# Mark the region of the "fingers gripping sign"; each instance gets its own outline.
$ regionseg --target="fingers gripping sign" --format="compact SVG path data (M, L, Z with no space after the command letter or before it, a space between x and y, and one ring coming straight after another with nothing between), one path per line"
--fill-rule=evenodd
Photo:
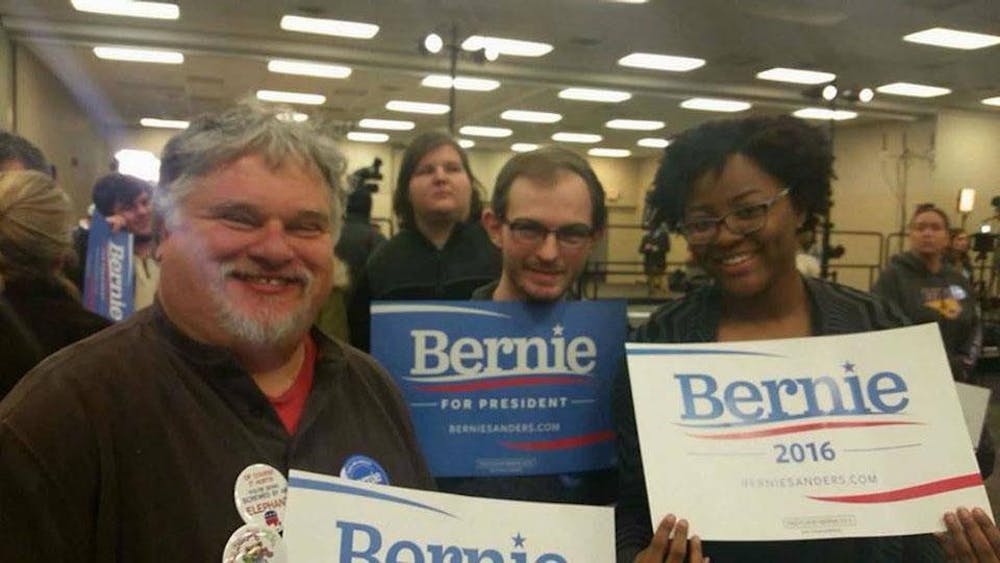
M947 561L965 563L1000 563L1000 531L983 510L976 508L971 511L960 507L955 513L949 512L945 514L944 519L948 532L936 534L937 539L941 544L946 556Z
M708 559L702 557L701 540L695 535L688 541L689 524L685 519L678 519L672 514L668 514L660 523L649 545L635 557L634 563L682 563L686 562L695 563L708 563Z

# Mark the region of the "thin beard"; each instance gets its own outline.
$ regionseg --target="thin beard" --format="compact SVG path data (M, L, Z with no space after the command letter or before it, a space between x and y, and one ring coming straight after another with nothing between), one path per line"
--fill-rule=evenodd
M308 310L306 304L295 309L283 319L277 320L272 318L260 319L253 318L236 308L226 296L224 288L225 280L237 267L232 263L223 263L219 269L219 274L210 291L217 310L217 320L223 329L231 335L255 344L272 344L284 340L291 332L305 323ZM303 295L308 295L314 281L310 272L301 272L306 281L302 288Z

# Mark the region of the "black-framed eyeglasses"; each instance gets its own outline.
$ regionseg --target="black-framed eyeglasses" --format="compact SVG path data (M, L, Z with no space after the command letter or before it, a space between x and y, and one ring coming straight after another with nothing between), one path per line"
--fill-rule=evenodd
M528 219L516 219L510 222L504 218L504 222L508 227L514 240L519 243L529 245L537 245L542 243L550 234L554 234L559 245L568 248L578 248L591 241L594 231L592 227L581 223L565 225L551 229L539 222Z
M747 235L760 230L765 226L769 210L780 199L790 193L790 189L786 188L769 199L759 203L743 206L733 210L720 217L700 217L684 221L679 227L681 232L691 244L705 244L715 239L718 234L720 225L724 224L730 232L740 235Z

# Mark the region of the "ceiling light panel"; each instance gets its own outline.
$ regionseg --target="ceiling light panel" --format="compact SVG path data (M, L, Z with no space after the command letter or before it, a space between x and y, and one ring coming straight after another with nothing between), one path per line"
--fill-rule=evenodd
M794 116L805 119L830 120L839 121L853 119L859 115L856 112L847 110L833 110L826 108L816 108L812 107L798 110L793 113Z
M500 115L501 119L511 121L537 123L554 123L562 120L562 115L557 113L522 110L512 110L505 111Z
M513 133L512 129L507 128L469 125L460 128L459 133L468 136L480 137L501 138L510 137Z
M925 98L935 97L945 95L951 93L951 90L947 88L903 82L897 82L880 86L875 89L880 93L903 96Z
M256 97L260 100L270 102L289 103L293 104L318 105L325 103L326 99L324 95L305 93L269 90L257 90Z
M692 98L684 101L680 104L682 108L695 110L706 111L724 112L728 113L744 111L752 107L752 104L743 101L722 99L706 98Z
M552 51L552 45L544 43L487 36L473 35L462 41L461 48L467 51L491 50L502 55L529 57L537 57L545 55Z
M606 127L613 129L644 131L652 131L661 129L665 127L664 121L646 120L622 119L613 119L605 123Z
M383 143L389 141L389 135L384 133L369 132L353 131L347 132L347 137L350 141L373 143Z
M500 86L500 82L495 80L462 76L456 76L454 80L454 86L456 90L475 91L491 91L496 89ZM421 85L427 87L446 89L451 88L453 82L450 76L446 75L429 75L422 80Z
M836 74L818 71L789 68L776 67L757 73L756 78L764 80L800 84L806 84L810 85L831 82L836 79Z
M449 109L448 105L443 104L397 100L392 100L385 105L386 109L399 112L425 114L438 115L448 113Z
M631 151L627 149L607 148L596 147L588 150L588 154L592 156L599 157L622 158L631 156Z
M619 65L628 67L655 70L675 72L684 72L693 70L705 65L705 60L697 58L648 53L633 53L618 60Z
M995 106L1000 106L1000 96L988 98L981 100L981 103L988 105Z
M156 118L140 118L140 124L145 127L155 128L184 129L188 128L190 122L183 120L172 120Z
M577 143L596 143L604 139L601 135L595 134L568 132L556 132L551 138L556 141L560 142Z
M84 0L71 0L71 4L77 11L110 15L155 19L164 19L175 20L179 18L179 7L175 4L169 3L137 1Z
M474 147L476 143L470 139L458 139L458 143L461 148L468 149Z
M297 75L339 79L347 78L351 75L352 69L346 66L304 61L274 59L268 62L268 68L269 72Z
M280 21L280 26L283 30L359 39L372 39L378 32L380 26L373 24L330 19L285 15Z
M395 120L366 118L360 120L358 124L359 127L370 129L376 129L400 131L406 131L415 129L415 122L404 120Z
M629 100L632 96L630 93L623 91L572 87L574 88L567 88L559 92L558 96L563 99L583 101L618 103Z
M980 49L1000 44L1000 36L970 32L938 27L912 33L903 37L904 41L941 47L966 50Z
M650 148L664 148L671 144L669 140L661 138L643 138L636 142L638 146Z
M520 153L525 152L530 152L538 149L539 145L531 143L514 143L510 147L512 151Z
M180 64L184 62L184 56L181 52L160 50L112 46L97 46L92 50L98 58L109 60L114 60L130 62L139 62L169 64Z
M300 123L307 121L310 117L306 114L301 112L290 111L287 111L276 114L276 119L287 122Z

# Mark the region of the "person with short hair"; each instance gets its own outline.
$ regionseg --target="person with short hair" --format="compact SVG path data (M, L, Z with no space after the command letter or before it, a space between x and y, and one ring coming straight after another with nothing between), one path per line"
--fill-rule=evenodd
M0 130L0 172L22 170L34 170L54 177L52 167L41 150L25 138L10 132Z
M258 513L252 493L237 493L237 479L243 472L264 470L274 484L292 468L417 488L434 488L417 444L408 411L390 377L371 357L310 328L333 283L333 250L341 225L341 178L345 161L332 139L311 123L286 122L277 118L286 108L267 108L249 101L217 114L202 116L165 145L154 205L162 263L156 303L102 333L50 357L26 376L0 404L0 540L7 561L219 561L230 538L273 532L283 515ZM267 498L273 507L282 506L284 498Z

